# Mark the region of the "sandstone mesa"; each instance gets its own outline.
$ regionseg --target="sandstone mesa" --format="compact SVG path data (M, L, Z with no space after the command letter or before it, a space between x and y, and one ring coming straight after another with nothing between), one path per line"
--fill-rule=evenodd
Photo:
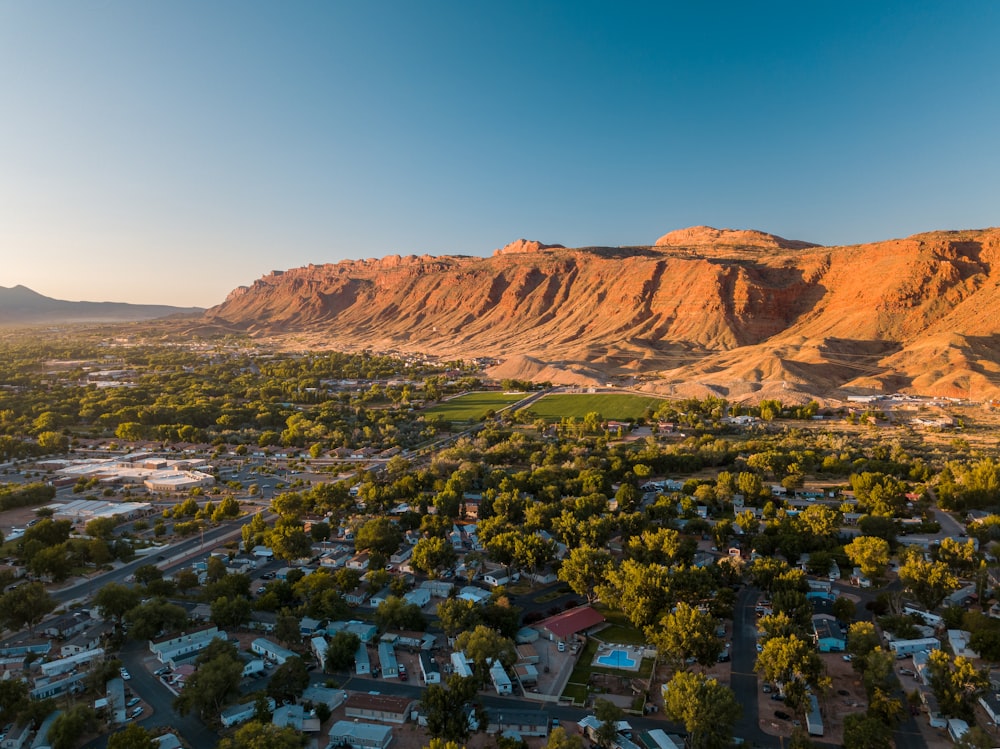
M232 292L223 303L205 312L203 325L281 338L290 346L425 352L445 357L490 356L502 361L493 374L566 384L630 383L651 391L702 396L711 393L740 401L776 396L788 402L866 392L903 392L982 399L1000 396L1000 270L1000 229L933 232L856 246L823 247L756 231L694 227L664 234L653 246L569 248L520 239L489 256L393 256L276 271Z

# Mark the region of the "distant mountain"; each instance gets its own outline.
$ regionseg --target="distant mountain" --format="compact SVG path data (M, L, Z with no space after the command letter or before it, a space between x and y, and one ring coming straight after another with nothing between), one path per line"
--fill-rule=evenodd
M847 247L822 247L758 232L695 227L663 235L653 246L573 249L520 240L486 258L458 256L389 257L277 271L231 293L225 302L205 312L205 324L286 338L294 346L427 352L446 357L488 356L503 360L494 375L580 385L629 380L646 389L686 396L716 394L736 401L773 397L792 402L816 395L838 397L853 393L902 392L979 398L1000 397L1000 229L931 232L907 238Z
M59 300L44 296L22 285L10 288L0 287L0 327L81 322L126 322L147 320L180 314L195 314L205 311L200 308L184 308L162 305L146 305L110 302L76 302Z

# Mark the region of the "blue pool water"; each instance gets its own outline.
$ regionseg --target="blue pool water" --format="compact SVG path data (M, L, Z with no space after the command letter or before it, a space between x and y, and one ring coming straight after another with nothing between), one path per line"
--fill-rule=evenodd
M638 661L627 651L623 649L614 649L607 653L599 656L595 658L595 662L600 665L612 668L629 669L635 669Z

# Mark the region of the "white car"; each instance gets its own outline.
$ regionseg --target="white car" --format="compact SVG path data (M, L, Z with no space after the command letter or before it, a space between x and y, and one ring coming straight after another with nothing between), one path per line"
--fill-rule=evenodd
M121 670L120 668L120 675L122 679L127 681L131 679L131 675L130 674L126 669L122 668Z

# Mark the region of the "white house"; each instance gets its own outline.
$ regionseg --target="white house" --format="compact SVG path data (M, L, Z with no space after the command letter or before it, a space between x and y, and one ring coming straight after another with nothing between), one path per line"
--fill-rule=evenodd
M335 746L343 745L352 747L352 749L387 749L392 739L392 730L390 726L342 720L336 722L329 730L330 745Z
M506 695L512 693L512 682L502 664L499 660L494 660L490 667L489 674L494 687L498 695Z
M457 651L451 654L450 658L452 666L453 672L464 678L472 677L473 671L470 662L463 652Z
M312 637L310 642L312 651L314 654L321 668L325 668L327 654L329 647L328 643L325 637L322 636Z
M419 658L422 678L425 684L436 684L441 683L441 675L439 667L436 661L430 653L423 651L419 651Z
M405 593L403 597L405 602L408 604L414 604L421 608L429 604L431 597L431 592L425 588L416 588Z
M159 662L173 667L178 659L202 651L213 639L227 639L227 634L219 629L214 625L208 625L178 634L172 634L164 637L149 641L149 649L157 658Z
M366 645L362 642L355 653L355 667L356 675L365 675L371 673L370 657L369 656Z
M279 665L284 664L290 657L298 657L297 654L265 638L256 638L251 645L251 650L255 653L275 662Z
M384 678L397 678L399 675L398 664L395 656L395 652L391 643L381 641L378 646L378 650L381 676Z

